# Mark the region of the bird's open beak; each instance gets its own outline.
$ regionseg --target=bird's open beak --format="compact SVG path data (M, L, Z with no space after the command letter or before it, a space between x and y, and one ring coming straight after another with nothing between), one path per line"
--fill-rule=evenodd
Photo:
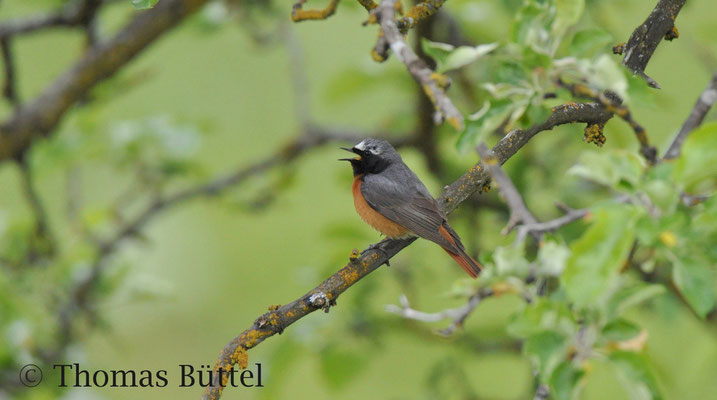
M338 160L340 161L349 161L349 162L353 161L357 161L361 160L361 155L358 149L354 148L352 148L340 147L340 149L350 152L351 152L358 155L358 157L354 158L344 158Z

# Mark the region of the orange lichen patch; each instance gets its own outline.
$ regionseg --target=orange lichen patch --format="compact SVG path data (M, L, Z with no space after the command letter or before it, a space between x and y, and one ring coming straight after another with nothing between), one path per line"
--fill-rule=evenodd
M403 15L404 13L403 4L401 0L399 0L394 3L394 9L397 14Z
M355 269L349 268L344 268L338 272L340 277L347 283L351 283L351 284L357 281L360 277L359 273Z
M361 4L367 11L371 11L372 10L378 6L379 5L372 0L358 0L359 4Z
M510 285L504 282L500 282L493 285L491 288L494 294L494 296L500 296L507 293L511 293L515 292L515 289Z
M316 10L302 10L302 7L305 0L303 1L297 1L292 11L291 17L293 22L298 22L306 20L322 20L327 18L334 14L338 6L339 0L330 0L328 5L324 9Z
M445 90L446 89L450 86L450 79L446 76L442 74L436 72L432 72L430 75L430 79L434 81L438 86Z
M358 249L354 248L351 252L349 258L352 261L358 259L361 253L360 252Z
M372 49L370 53L372 59L377 62L384 62L386 59L386 57L377 52L375 49Z
M282 305L277 304L275 305L270 305L268 308L269 311L274 311L278 310L281 306Z
M498 164L498 160L497 157L493 156L486 156L482 161L486 164L491 166L496 165Z
M405 15L405 17L400 19L397 24L400 31L405 34L408 30L419 22L433 15L438 11L445 1L446 0L426 0L412 7Z
M458 131L461 131L463 128L463 122L461 118L459 117L450 117L445 120L449 123L448 124Z
M241 334L239 338L239 342L242 343L243 347L247 349L254 347L258 344L264 339L274 334L274 330L265 330L249 329Z
M613 47L612 50L614 54L622 55L624 52L626 45L626 43L622 42L624 43L620 43Z
M666 33L664 39L670 41L671 41L678 38L679 37L679 33L677 28L673 25L672 29Z
M232 362L238 365L240 369L246 369L248 364L248 354L245 348L239 345L231 357Z
M602 126L598 124L590 124L586 126L584 136L584 141L595 144L599 147L602 147L606 141L606 138L603 133Z

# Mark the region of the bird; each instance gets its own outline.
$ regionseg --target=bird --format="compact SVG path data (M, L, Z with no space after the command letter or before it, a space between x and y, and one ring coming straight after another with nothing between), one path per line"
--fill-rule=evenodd
M431 241L441 246L461 267L471 278L476 278L482 269L481 265L467 254L459 236L448 224L447 217L429 191L417 176L403 161L400 155L387 140L374 138L366 138L351 148L341 147L341 149L354 153L358 157L339 159L350 162L353 172L352 190L355 208L360 217L369 225L387 237L397 239L417 236Z

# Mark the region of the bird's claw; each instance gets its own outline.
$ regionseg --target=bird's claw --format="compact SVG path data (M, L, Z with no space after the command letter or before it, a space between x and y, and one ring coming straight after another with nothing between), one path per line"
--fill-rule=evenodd
M386 259L384 263L386 266L390 267L389 256L387 252L381 247L380 243L375 243L370 245L369 244L368 250L376 250L382 253Z

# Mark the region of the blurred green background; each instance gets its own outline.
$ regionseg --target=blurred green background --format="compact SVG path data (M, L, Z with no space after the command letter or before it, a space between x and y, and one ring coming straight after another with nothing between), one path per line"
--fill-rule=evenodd
M283 44L282 34L293 36L303 50L308 91L299 95L310 104L312 121L323 126L336 126L369 133L380 129L399 132L411 129L416 92L402 65L392 58L386 64L375 64L368 54L376 39L376 27L362 27L366 11L343 0L336 15L326 21L289 23L290 3L273 5L282 12L259 14L255 27L235 18L220 3L213 3L160 40L103 87L107 92L100 102L71 111L56 136L40 144L32 160L37 166L36 183L61 242L73 242L72 230L64 225L67 170L74 166L81 176L83 217L102 233L108 223L105 207L135 178L130 170L107 161L108 146L126 123L154 123L191 131L191 158L202 167L185 181L198 182L265 157L302 130L296 115L291 70L298 68ZM60 392L62 398L152 399L200 397L201 388L178 388L179 364L213 365L222 346L247 327L272 304L285 304L300 296L345 263L352 248L364 248L380 238L356 216L350 194L351 174L348 166L335 162L342 155L336 144L314 150L288 166L257 177L218 199L200 199L170 210L151 222L140 239L124 242L109 272L118 285L94 307L102 322L71 348L67 359L87 369L168 369L167 388L68 389ZM312 314L249 352L249 363L262 363L264 388L228 388L225 399L360 399L467 398L486 399L527 399L534 395L531 365L504 329L510 314L521 306L517 295L486 299L466 322L464 331L446 339L430 331L448 323L427 324L406 321L383 310L405 293L415 308L429 312L462 305L465 300L448 295L462 273L433 243L419 241L341 296L332 312ZM663 88L632 100L630 109L663 152L717 66L717 2L689 2L678 18L679 40L662 43L646 70ZM655 364L662 391L667 399L717 398L717 323L701 323L672 293L655 298L651 308L634 309L627 316L649 330L646 352ZM556 216L552 201L580 187L575 178L563 175L582 151L597 151L578 140L582 127L570 126L541 134L528 145L537 169L554 168L555 186L545 187L538 179L521 183L538 218ZM14 40L22 99L32 99L75 60L84 47L84 38L78 33L54 29ZM500 41L509 33L516 1L450 1L444 7L477 43ZM648 15L655 2L636 0L588 1L581 25L602 27L619 43ZM455 132L440 128L440 145L451 165L445 183L428 172L419 153L409 148L401 154L435 194L478 160L473 153L455 151ZM17 166L6 162L0 166L0 234L30 214L21 192ZM513 242L498 234L506 222L506 213L488 210L479 213L476 232L461 214L453 225L475 251ZM610 366L593 360L583 399L630 399ZM47 9L62 2L6 0L0 4L0 22ZM102 14L103 28L109 34L136 11L127 0L116 2ZM608 148L637 148L629 126L615 119L607 125ZM22 343L23 333L38 327L20 317L0 333ZM267 207L250 207L255 197L280 184ZM23 393L23 398L53 398L57 393L40 387ZM53 275L41 267L32 273L51 288ZM377 83L351 82L356 71L376 77ZM261 31L275 38L259 43L250 35ZM47 383L56 382L57 376L46 367ZM517 161L506 169L525 168L525 161ZM0 108L4 117L11 111L6 102ZM65 161L63 151L82 161Z

